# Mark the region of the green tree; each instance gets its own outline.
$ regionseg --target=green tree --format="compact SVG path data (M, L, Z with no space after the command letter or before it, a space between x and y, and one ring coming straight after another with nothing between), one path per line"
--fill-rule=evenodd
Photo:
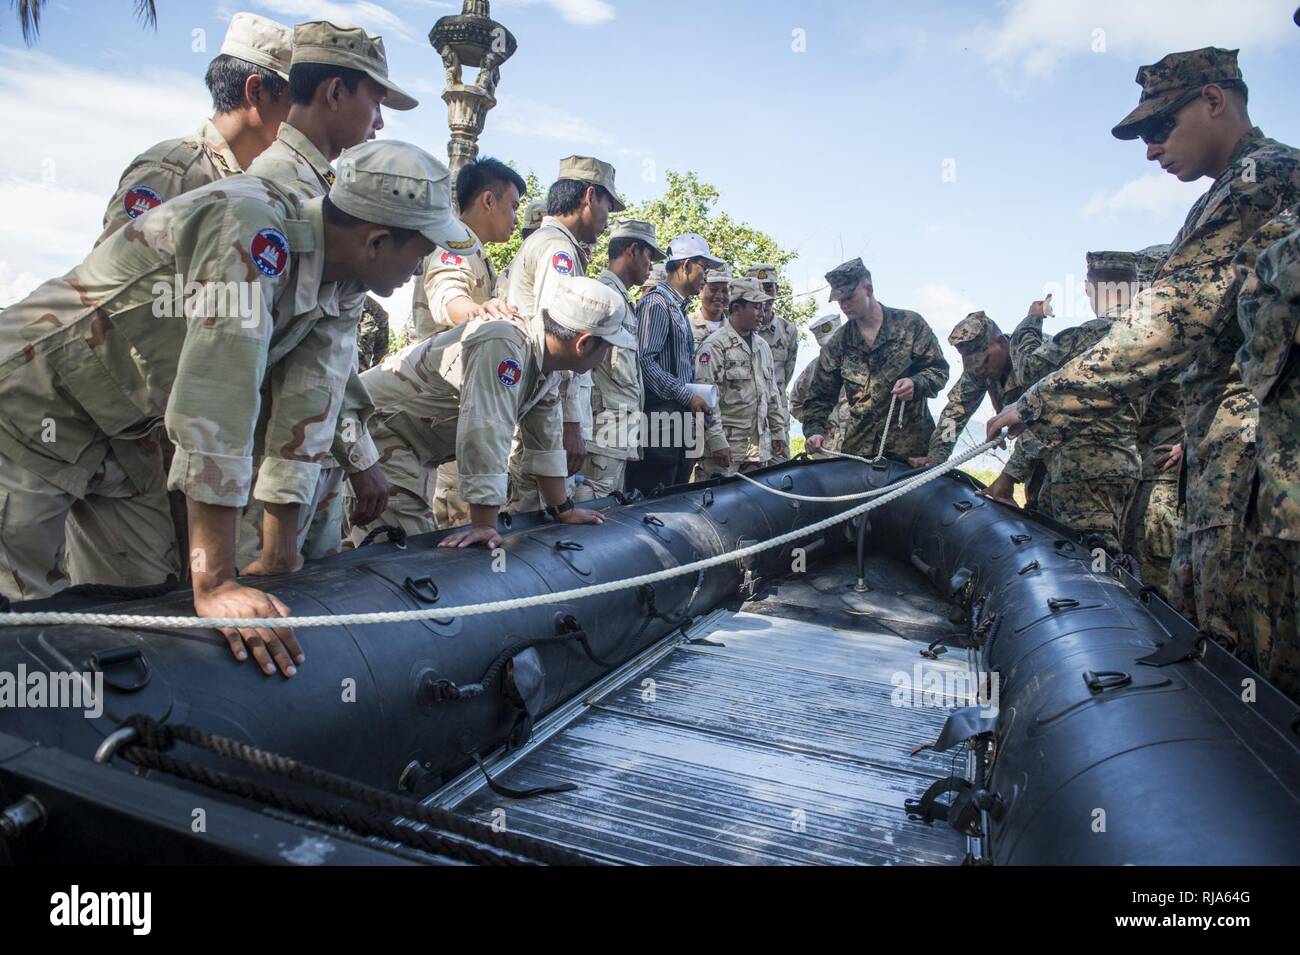
M745 268L758 263L769 263L783 269L798 253L785 250L768 234L746 223L738 221L725 211L717 208L721 193L711 184L703 181L693 172L680 173L667 171L667 189L660 197L629 205L621 217L643 219L654 224L663 247L675 236L688 232L696 232L704 236L714 254L728 262L734 274L741 274ZM798 325L804 325L815 313L816 303L808 299L795 303L788 282L780 282L777 313ZM509 264L523 242L519 224L508 242L490 245L487 253L499 273ZM594 278L608 263L609 230L596 243L588 274ZM535 173L529 172L525 178L528 185L528 200L545 197L546 191Z

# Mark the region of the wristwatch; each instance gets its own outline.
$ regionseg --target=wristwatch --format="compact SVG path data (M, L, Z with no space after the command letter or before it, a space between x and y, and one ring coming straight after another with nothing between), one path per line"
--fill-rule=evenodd
M553 518L557 518L560 515L573 509L574 503L571 497L566 497L566 500L561 504L557 506L549 505L545 506L544 510L547 515Z

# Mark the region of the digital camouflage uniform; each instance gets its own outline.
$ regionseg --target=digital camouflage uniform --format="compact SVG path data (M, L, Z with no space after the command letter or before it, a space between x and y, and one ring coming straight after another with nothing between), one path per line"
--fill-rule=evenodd
M1245 338L1237 356L1243 379L1260 405L1252 499L1248 516L1245 575L1246 600L1260 673L1291 696L1300 700L1300 423L1300 230L1300 222L1294 209L1271 222L1236 261L1243 281L1237 313ZM1249 270L1253 251L1278 236L1254 261L1253 271Z
M824 448L830 451L839 451L842 446L846 429L849 419L849 404L842 390L840 397L826 424ZM809 387L818 364L815 358L803 370L796 381L789 401L790 415L794 420L803 422L804 409Z
M358 333L358 372L365 371L382 361L389 351L390 328L388 313L376 299L367 295L364 300L362 317Z
M206 504L242 508L252 495L296 504L310 500L334 434L333 424L346 372L333 358L333 341L320 326L317 298L334 294L332 285L320 286L324 255L320 204L305 204L273 183L242 175L177 196L118 230L66 276L45 283L0 316L0 398L7 410L0 425L0 591L12 598L44 597L68 584L61 568L65 516L82 509L93 518L81 524L98 559L92 582L133 585L156 584L179 567L166 487ZM104 539L96 515L119 510L130 536ZM176 450L164 485L156 431L161 423ZM255 466L254 443L260 407L266 452ZM184 296L186 282L200 283L207 294Z
M1236 146L1226 167L1189 213L1151 287L1142 290L1103 340L1024 395L1019 404L1022 417L1045 443L1056 444L1085 422L1114 414L1121 407L1182 374L1186 484L1185 527L1190 539L1190 556L1200 578L1196 596L1199 627L1231 643L1247 630L1243 595L1244 519L1253 465L1257 408L1254 396L1242 384L1233 359L1243 337L1235 315L1240 282L1233 269L1233 257L1262 226L1300 199L1300 153L1253 128ZM1139 72L1139 80L1156 105L1187 87L1240 77L1233 52L1209 49L1171 56Z
M589 442L581 471L585 481L574 489L574 500L592 500L624 489L627 461L639 459L640 420L645 393L637 350L611 346L600 365L592 372L593 384L592 396L593 436ZM626 309L623 320L624 326L632 335L637 335L638 323L626 287L618 276L608 269L603 269L597 280L615 291L623 301Z
M696 384L718 386L717 414L708 416L705 455L696 465L699 478L704 479L758 469L772 458L772 442L783 434L785 419L777 388L771 353L767 343L756 331L745 337L728 321L704 341L696 357ZM746 285L741 279L731 282L731 301L742 300L756 301L755 294L768 300L756 282ZM723 448L731 448L731 464L726 467L719 466L710 456Z
M358 333L366 296L364 288L356 281L338 284L335 297L322 302L321 329L334 339L328 346L332 361L339 363L345 385L340 411L335 423L336 433L332 456L323 462L319 480L310 504L300 512L298 542L303 558L316 559L340 551L343 522L343 485L345 473L356 473L374 465L379 457L366 425L374 410L357 375ZM323 197L335 180L331 164L303 134L286 121L282 123L275 142L250 165L249 173L275 182L306 200ZM245 566L258 556L261 548L262 510L259 501L252 501L241 516L238 553L239 567Z
M1155 465L1156 447L1181 443L1182 437L1182 415L1178 385L1174 382L1166 382L1140 401L1138 409L1137 449L1142 461L1141 479L1128 510L1123 550L1137 560L1139 575L1144 583L1167 596L1170 590L1170 570L1179 526L1178 471L1164 471Z
M412 308L413 341L422 341L455 327L448 317L447 306L459 297L468 297L477 305L483 305L496 294L497 276L485 249L480 242L477 249L465 254L437 248L427 259L421 279L415 283ZM469 523L468 505L460 495L457 464L454 460L439 465L431 505L435 524L440 530ZM471 228L470 234L478 241Z

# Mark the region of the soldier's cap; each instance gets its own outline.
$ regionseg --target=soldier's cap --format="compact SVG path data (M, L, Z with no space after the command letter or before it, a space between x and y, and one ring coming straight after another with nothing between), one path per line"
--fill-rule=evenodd
M389 79L387 60L382 38L356 26L340 26L328 21L310 21L294 26L292 64L309 63L346 67L363 73L389 91L382 105L398 111L414 109L419 103Z
M672 240L669 245L667 258L669 262L681 261L696 258L701 258L711 263L713 267L721 267L725 265L724 261L712 255L707 242L700 234L687 232L680 235Z
M626 311L626 305L621 295L599 281L582 276L557 276L555 281L548 281L541 307L542 312L562 327L580 332L588 332L607 341L615 347L637 349L637 339L624 326L623 322Z
M616 212L623 211L626 207L619 197L615 185L615 168L610 164L594 158L574 155L564 158L560 162L557 180L575 180L602 187L609 193L612 199L611 211Z
M344 212L370 223L416 230L436 244L459 254L467 254L475 250L478 244L469 231L452 212L450 192L450 174L446 166L418 146L393 140L373 140L344 150L338 161L338 174L329 194L330 201Z
M616 223L611 233L610 241L617 239L630 239L643 242L651 249L652 261L659 261L667 258L667 254L657 246L655 225L647 221L632 219L622 219Z
M770 283L774 284L778 282L778 271L775 265L764 263L751 265L743 274L747 277L752 277L765 284Z
M861 258L859 257L843 263L826 273L824 277L831 287L829 301L834 302L847 297L853 292L862 280L869 279L870 275Z
M1098 251L1086 253L1086 264L1088 273L1123 273L1136 278L1138 269L1138 259L1135 253L1124 251Z
M1112 135L1122 140L1131 140L1137 138L1143 126L1166 112L1180 100L1184 94L1210 84L1231 84L1238 87L1244 87L1243 77L1237 63L1237 50L1228 50L1215 47L1208 47L1197 50L1168 54L1157 63L1140 67L1135 80L1142 88L1139 104L1112 129Z
M1168 255L1172 245L1167 243L1149 246L1139 250L1135 254L1137 262L1138 281L1150 281Z
M949 336L949 343L956 348L964 358L976 355L986 350L1002 333L996 324L982 310L970 313L955 326Z
M751 276L731 278L728 288L730 302L747 301L753 303L762 303L772 301L773 297L765 293L759 280Z
M705 284L729 283L732 279L730 270L725 264L717 268L706 271Z
M287 81L292 57L293 31L290 27L264 17L246 12L237 12L232 17L219 53L236 58L271 71Z
M547 205L545 200L533 200L527 206L523 214L522 229L527 230L534 230L540 227L546 212Z
M832 314L817 318L810 326L810 329L819 345L824 346L829 340L841 323L839 316Z

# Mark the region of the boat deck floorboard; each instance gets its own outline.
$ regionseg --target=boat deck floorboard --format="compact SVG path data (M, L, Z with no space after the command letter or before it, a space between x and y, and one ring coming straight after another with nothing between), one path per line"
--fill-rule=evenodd
M575 783L573 791L516 801L496 795L476 769L449 783L429 801L548 841L630 864L957 864L964 858L967 841L942 822L928 825L908 819L902 807L937 778L965 770L965 753L910 752L937 737L949 711L940 707L895 705L896 680L923 661L928 672L966 670L965 652L951 651L934 662L921 660L921 646L951 630L939 603L907 568L874 566L867 595L853 594L845 563L835 570L778 587L748 606L767 610L714 611L683 634L662 642L538 724L528 746L488 762L496 781L514 789ZM800 619L809 603L821 610L823 618L844 626L828 626Z

